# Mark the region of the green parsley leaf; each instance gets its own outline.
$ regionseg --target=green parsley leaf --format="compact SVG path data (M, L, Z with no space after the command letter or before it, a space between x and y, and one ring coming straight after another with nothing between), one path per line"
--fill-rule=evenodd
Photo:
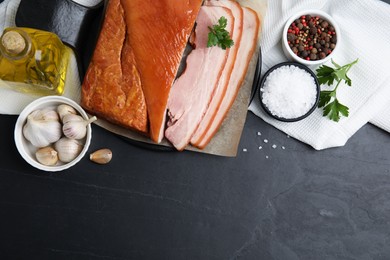
M331 61L334 66L338 69L342 66L338 65L333 59Z
M210 31L208 35L208 38L207 47L217 46L225 50L225 49L229 48L234 45L234 41L230 38L229 32L225 29L227 24L227 19L223 16L218 20L218 24L213 25L213 27L208 27Z
M318 106L319 108L323 107L328 103L329 103L333 96L334 96L334 92L332 91L321 91L320 93L320 97Z
M333 74L335 70L332 68L325 65L321 65L316 71L318 80L321 85L323 84L332 85L335 79L334 75Z
M348 117L349 113L349 109L347 106L343 105L336 99L334 99L334 100L324 107L323 116L327 116L332 120L338 122L340 119L340 114L346 117Z
M336 95L338 87L343 80L348 86L352 86L352 82L347 74L351 67L358 62L358 59L351 63L341 66L332 60L332 64L333 64L335 68L330 67L325 65L320 66L316 71L318 80L321 85L324 84L331 86L335 82L337 83L336 87L332 90L324 90L320 92L319 104L318 105L319 108L323 107L323 116L328 116L332 120L338 122L342 116L349 117L349 108L339 102Z

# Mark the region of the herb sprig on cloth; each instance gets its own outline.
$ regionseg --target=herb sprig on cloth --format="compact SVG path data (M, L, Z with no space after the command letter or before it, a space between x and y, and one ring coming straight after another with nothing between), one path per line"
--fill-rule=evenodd
M218 46L225 50L227 48L229 48L234 45L233 41L230 37L229 32L225 29L227 24L227 19L223 16L218 20L218 24L213 25L213 27L208 27L210 31L208 35L208 38L207 47Z
M337 83L333 90L324 90L320 92L320 97L318 106L319 108L323 107L323 116L328 116L332 121L338 122L342 116L348 117L349 113L349 109L346 105L341 104L337 98L337 89L343 80L348 86L352 86L352 82L347 74L351 67L358 62L358 58L356 60L348 64L341 66L332 60L332 64L336 67L334 68L324 65L321 66L316 70L319 83L321 84L326 84L330 86L335 82Z

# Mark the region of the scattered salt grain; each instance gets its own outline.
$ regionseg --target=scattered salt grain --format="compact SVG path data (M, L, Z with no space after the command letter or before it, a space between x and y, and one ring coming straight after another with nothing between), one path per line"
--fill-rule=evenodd
M276 149L277 147L276 143L275 145L274 143L272 146L273 149Z
M290 138L289 134L288 136L287 134L287 138Z
M285 147L284 146L280 147L284 150L285 150Z
M270 157L267 155L264 157L267 159Z
M268 140L266 139L264 139L264 143L268 143Z
M311 74L306 71L305 70L293 65L286 65L273 70L267 77L261 90L262 92L262 101L263 103L273 115L283 118L290 119L297 118L306 114L313 106L316 100L317 93L317 89L315 81Z
M258 146L260 147L257 149L261 150L262 148L262 146Z
M260 136L261 136L261 132L257 132L257 135Z
M247 149L245 148L243 148L243 152L247 152Z

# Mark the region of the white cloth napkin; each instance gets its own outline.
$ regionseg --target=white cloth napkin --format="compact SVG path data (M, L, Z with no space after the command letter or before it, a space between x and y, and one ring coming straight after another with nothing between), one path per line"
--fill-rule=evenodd
M348 74L352 80L352 87L342 86L338 88L337 96L340 102L350 107L350 114L348 118L343 117L338 123L332 121L322 115L322 109L318 109L306 119L293 123L284 123L270 118L262 111L258 98L254 100L248 109L265 121L291 136L310 145L316 149L323 149L332 147L343 146L352 135L366 123L370 122L390 132L390 50L389 46L390 38L390 5L378 0L305 0L296 1L276 0L269 0L267 12L263 26L261 44L263 61L262 74L275 64L286 61L281 45L281 40L283 26L290 16L304 9L320 9L331 15L337 22L341 30L340 48L333 60L342 65L353 61L359 57L359 62L353 66Z
M0 29L2 32L3 28L11 26L15 26L15 19L17 10L21 0L4 0L0 5Z
M10 90L6 82L0 80L0 114L19 114L23 109L27 105L34 100L41 96L35 96L24 94ZM63 96L67 97L79 103L81 95L80 90L80 82L76 58L72 50L70 57L65 84L65 90ZM1 33L5 27L15 26L15 17L21 0L6 0L0 4L0 31ZM75 0L73 1L88 7L97 5L104 0Z

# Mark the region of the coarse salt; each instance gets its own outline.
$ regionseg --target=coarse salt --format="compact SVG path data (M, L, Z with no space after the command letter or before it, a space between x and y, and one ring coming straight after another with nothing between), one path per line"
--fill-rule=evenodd
M305 70L293 65L286 65L273 70L267 77L261 90L262 92L262 101L263 103L273 115L283 118L290 119L301 117L307 113L313 106L316 100L317 93L317 89L315 81L311 74L306 71Z

